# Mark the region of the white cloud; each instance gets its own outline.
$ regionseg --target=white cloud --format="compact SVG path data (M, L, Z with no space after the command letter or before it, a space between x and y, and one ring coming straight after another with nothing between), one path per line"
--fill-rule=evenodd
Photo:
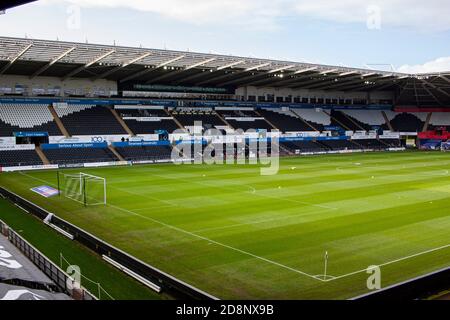
M397 71L400 72L412 74L425 73L434 73L441 72L450 71L450 57L443 57L418 65L404 65L400 67Z
M446 0L374 0L370 1L360 0L341 0L337 1L321 0L307 1L309 0L298 0L296 6L296 11L300 14L338 22L351 23L366 23L374 12L373 9L378 8L376 11L380 13L381 27L385 26L404 27L411 27L415 29L437 31L450 30L450 19L448 19L450 11L450 1Z
M365 0L235 0L129 0L64 0L85 7L127 8L159 14L163 16L185 22L202 25L211 24L243 24L258 27L268 28L276 26L276 19L294 15L344 23L360 23L365 24L370 17L370 8L378 7L381 14L381 26L410 27L421 30L429 30L436 31L450 30L450 20L448 16L450 12L450 0L373 0L369 2ZM42 0L43 3L61 3L61 0Z
M275 26L274 18L282 15L280 11L282 2L289 2L289 0L186 0L129 0L125 1L119 0L65 0L65 2L75 4L82 7L99 8L126 8L141 11L155 13L159 15L180 21L200 25L215 24L252 25L256 27L270 28ZM42 4L60 3L60 1L54 0L44 0Z

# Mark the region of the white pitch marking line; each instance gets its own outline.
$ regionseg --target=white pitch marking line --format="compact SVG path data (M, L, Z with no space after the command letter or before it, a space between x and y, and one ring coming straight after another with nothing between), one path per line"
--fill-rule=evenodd
M282 198L284 197L272 196L264 195L256 192L256 189L248 185L242 184L244 185L236 184L234 185L239 186L246 186L246 187L251 189L252 191L247 193L249 193L256 196L279 200L296 203L306 205L322 208L332 210L336 210L339 209L334 207L323 205L315 204L307 202L292 199ZM189 183L194 183L200 185L211 187L215 187L221 189L227 190L231 190L235 191L236 190L231 188L233 187L229 187L213 185L201 182L184 179L172 177L166 177L150 173L150 175L165 179L170 179L178 181L181 181Z
M437 251L439 251L450 247L450 244L439 247L418 253L404 257L397 259L381 264L373 264L375 265L379 267L380 267L396 263L402 261L406 260L423 255ZM330 281L339 279L343 278L367 271L367 267L366 269L364 269L353 272L343 275L334 277L333 279L323 281Z
M266 219L254 222L240 223L224 226L214 227L201 229L194 231L191 232L195 233L199 233L211 231L220 230L231 228L248 225L255 225L273 221L278 221L293 218L298 218L306 216L306 215L300 215L296 214L298 215L289 215L281 217L275 218ZM326 210L320 211L312 213L307 215L316 214L327 212L329 211L328 209Z
M110 184L109 187L110 188L118 190L124 192L134 195L138 196L152 200L160 202L165 204L167 205L162 207L170 206L175 207L179 207L179 205L175 204L172 203L172 202L154 197L149 196L145 194L133 192L126 189L115 187Z
M305 272L289 267L277 262L270 260L236 248L227 245L193 233L185 230L165 223L150 217L143 216L135 212L116 206L110 204L106 204L109 206L121 211L130 213L132 214L151 221L169 228L192 236L229 249L243 254L248 255L271 264L273 264L283 268L294 272L323 282L327 282L336 280L354 275L359 273L366 272L367 268L353 272L343 275L334 277L333 279L327 280L317 278L317 276L311 275ZM415 257L423 255L429 253L437 251L450 247L450 244L437 248L432 249L408 256L404 257L381 264L376 265L378 266L384 266L395 263ZM20 172L22 174L29 177L49 184L54 186L54 184L42 179Z
M274 261L251 253L216 241L193 233L183 229L176 227L153 218L141 215L136 212L107 203L106 205L121 211L126 212L161 225L165 227L197 238L229 249L254 258L280 267L316 280L325 281L315 278L314 276L302 271L282 264ZM49 182L32 176L27 174L23 174L31 178L33 178L49 184L55 185Z

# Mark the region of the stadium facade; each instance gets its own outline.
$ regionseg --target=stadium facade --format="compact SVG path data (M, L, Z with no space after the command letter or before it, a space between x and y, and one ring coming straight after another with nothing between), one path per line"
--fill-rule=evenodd
M408 148L449 151L450 134L450 72L417 75L373 70L211 54L42 40L0 37L0 170L4 172L20 171L20 175L5 175L5 185L30 196L50 198L63 192L61 188L70 183L68 198L76 200L76 205L89 206L93 186L87 196L85 185L96 182L99 187L95 205L107 205L107 178L71 171L51 186L52 171L39 171L40 179L21 172L41 169L92 168L133 165L173 161L174 152L180 155L181 143L188 141L189 149L201 144L200 151L206 150L209 145L230 145L231 157L257 158L249 146L252 140L276 140L281 156L369 152L374 151L402 151ZM1 187L0 193L30 210L65 236L75 238L98 251L102 258L158 292L175 289L189 297L210 299L215 297L137 260L80 229ZM215 241L209 241L219 247L252 257L286 271L304 275L310 282L336 280L340 277L306 273ZM290 200L318 215L337 208L306 202ZM293 284L289 293L279 290L277 298L296 297L297 289ZM204 241L209 239L175 227L166 228ZM445 178L449 171L439 169L430 173L432 177ZM108 209L140 216L134 212L116 206ZM249 289L248 297L267 298L254 287L253 297ZM24 179L25 191L9 181ZM199 140L192 138L198 127L205 133ZM420 166L423 159L411 157L414 166ZM28 187L37 180L50 185ZM188 274L195 285L199 284L196 275ZM273 205L273 198L266 196L267 206ZM351 297L348 291L335 296ZM296 166L291 165L288 170L294 175ZM352 266L348 268L346 277L353 274ZM254 195L257 191L252 186L248 194ZM209 270L210 280L218 275ZM225 296L235 298L231 289ZM81 210L62 202L71 210ZM210 285L216 295L218 286ZM319 298L326 291L315 292ZM278 184L273 190L284 190ZM387 162L384 170L391 170ZM383 160L375 159L377 166ZM98 216L105 217L100 210ZM117 261L127 264L126 268ZM344 169L332 168L339 172ZM448 245L437 249L447 249ZM0 287L4 291L12 289ZM150 218L155 225L157 220Z
M2 153L2 167L77 164L88 162L144 161L167 160L170 156L170 143L181 137L171 134L176 130L188 129L200 120L204 129L215 128L231 134L235 129L279 130L283 139L281 149L284 154L395 148L418 144L417 136L430 148L438 148L448 137L450 94L450 73L413 75L390 72L262 59L176 51L0 37L0 85ZM62 150L61 144L76 143L95 143L80 153L75 144ZM147 143L140 149L132 148L130 141Z

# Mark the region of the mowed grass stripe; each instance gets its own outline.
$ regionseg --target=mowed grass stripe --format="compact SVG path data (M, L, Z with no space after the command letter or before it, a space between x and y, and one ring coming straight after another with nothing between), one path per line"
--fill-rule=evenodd
M72 170L67 172L83 171L107 177L111 187L109 194L110 202L124 209L137 212L139 217L113 208L83 208L65 199L52 199L47 202L27 190L37 183L31 179L11 174L1 175L1 182L66 218L80 225L146 261L178 276L184 280L224 298L346 298L365 292L365 274L357 274L326 283L293 272L290 268L313 275L322 273L324 250L330 251L330 274L340 276L365 268L370 264L383 263L450 243L449 233L442 226L448 225L448 178L443 170L449 170L449 156L439 153L407 153L361 154L291 158L282 159L280 174L272 177L261 177L257 166L186 166L162 165L135 167ZM448 250L443 249L383 267L383 285L389 284L447 266L450 259ZM199 232L204 238L196 238L151 221L152 218L188 232ZM49 181L55 181L53 172L32 172L33 176ZM247 252L251 255L219 246L210 240ZM251 256L253 255L284 265L288 269ZM338 208L328 210L314 205ZM253 195L249 186L253 188L259 196Z

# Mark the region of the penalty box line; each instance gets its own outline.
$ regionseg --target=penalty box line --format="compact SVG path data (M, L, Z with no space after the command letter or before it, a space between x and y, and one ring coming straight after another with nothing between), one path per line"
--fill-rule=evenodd
M318 281L324 282L326 280L320 279L315 276L294 268L285 265L277 262L254 254L222 243L208 238L171 225L150 217L148 217L127 209L107 203L106 205L116 209L139 217L148 220L165 227L191 236L217 245L234 251L254 258L268 263L282 268L302 275ZM21 174L31 178L54 186L54 184L50 182L30 175L25 173L21 172Z
M380 264L375 264L372 266L381 267L386 266L392 264L406 260L410 259L427 254L438 251L448 248L450 248L450 244L446 245L428 250L418 253L407 256L390 261ZM368 268L364 269L363 269L339 276L334 276L330 279L326 280L322 280L325 282L328 282L348 277L357 274L365 272L367 272Z
M312 275L302 271L282 264L263 257L258 256L240 249L221 243L177 227L167 224L163 222L150 217L144 216L130 210L115 206L107 203L107 205L121 211L129 213L135 215L166 227L192 236L229 249L252 257L283 268L308 277L322 282L328 282L333 281L351 276L360 273L367 272L367 268L339 276L334 276L329 279L321 279L320 276ZM422 252L397 259L381 264L376 265L380 267L392 264L409 259L444 249L450 247L450 244L440 247L428 250ZM53 185L54 184L42 179L20 172L21 174L29 177L36 180Z
M271 196L263 194L258 193L256 189L250 185L244 184L232 184L235 186L240 186L238 187L244 186L250 190L246 192L254 196L283 201L301 204L314 207L331 210L338 210L338 208L334 207L306 202L293 199L285 198L278 196ZM166 177L152 173L149 173L149 175L161 178L174 180L177 181L181 181L187 183L192 183L208 187L219 188L217 189L236 191L232 186L221 186L210 184L203 182L185 179L172 177Z

